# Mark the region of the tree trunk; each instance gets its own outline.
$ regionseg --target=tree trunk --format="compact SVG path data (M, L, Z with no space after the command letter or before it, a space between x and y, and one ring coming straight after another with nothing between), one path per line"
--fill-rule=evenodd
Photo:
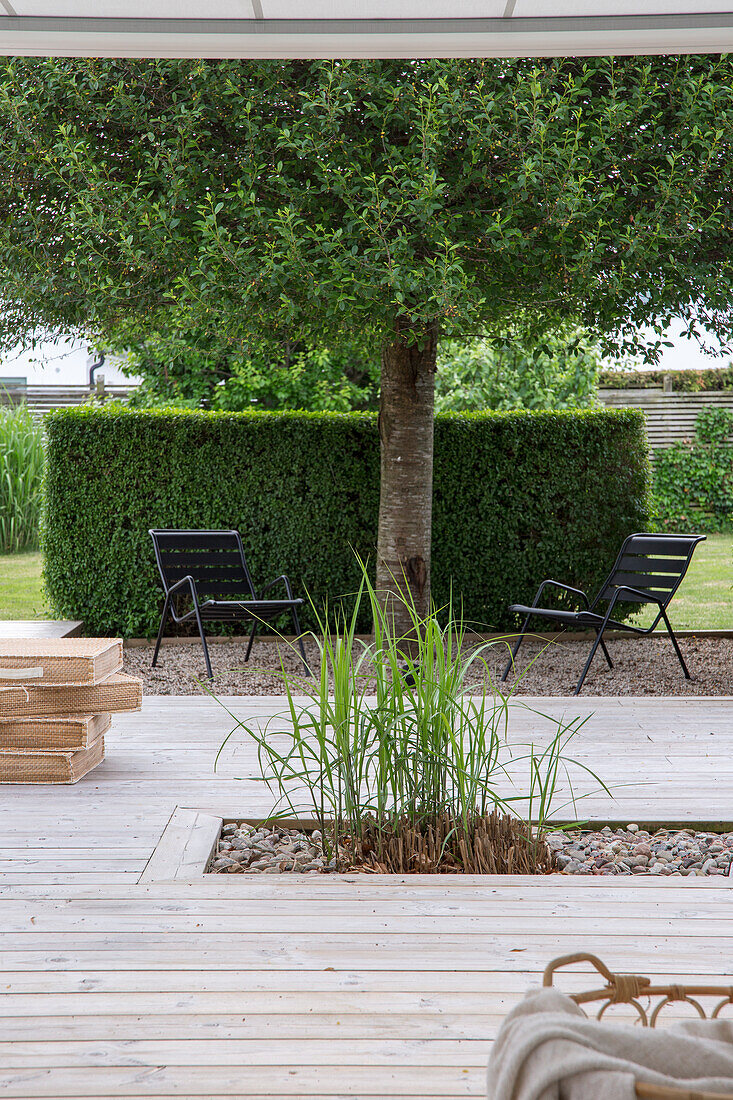
M438 332L432 331L419 343L409 345L400 339L382 349L379 426L381 455L381 474L377 572L376 581L380 602L394 617L395 627L407 633L412 622L401 601L393 597L409 588L417 612L422 616L430 611L430 580L434 408L434 385Z

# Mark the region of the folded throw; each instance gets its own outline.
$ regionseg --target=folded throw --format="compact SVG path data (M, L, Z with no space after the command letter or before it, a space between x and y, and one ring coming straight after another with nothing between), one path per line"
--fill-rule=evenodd
M728 1093L733 1097L733 1021L693 1019L662 1030L618 1025L588 1019L574 1001L552 987L531 992L510 1012L501 1027L490 1056L488 1072L488 1100L635 1100L636 1082Z

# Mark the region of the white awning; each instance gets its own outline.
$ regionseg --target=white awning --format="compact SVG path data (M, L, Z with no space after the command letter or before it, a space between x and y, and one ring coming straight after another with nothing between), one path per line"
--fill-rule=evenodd
M14 55L299 58L361 57L478 57L721 52L733 50L733 0L347 0L338 4L335 0L0 0L0 53Z

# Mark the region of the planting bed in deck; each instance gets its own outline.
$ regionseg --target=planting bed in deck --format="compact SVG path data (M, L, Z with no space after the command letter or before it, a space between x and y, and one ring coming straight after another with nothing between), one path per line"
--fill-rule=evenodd
M650 832L631 822L631 828L580 829L547 834L547 844L553 857L547 873L560 872L579 875L632 875L641 874L693 876L729 876L733 867L733 831L721 834L691 830L660 829ZM348 852L343 852L340 860L323 849L321 830L278 826L239 824L225 823L208 871L221 874L304 873L308 874L388 872L387 868L363 867L348 861ZM446 873L461 873L457 866Z
M205 874L245 876L262 875L349 876L379 873L379 868L338 865L334 857L328 858L324 853L316 821L288 821L269 826L260 821L226 821L213 815L177 808L151 859L141 881L148 882L197 878ZM717 831L690 826L646 829L632 822L626 827L591 827L548 834L547 841L555 856L554 875L634 877L638 876L733 879L733 830ZM455 871L447 877L456 878Z

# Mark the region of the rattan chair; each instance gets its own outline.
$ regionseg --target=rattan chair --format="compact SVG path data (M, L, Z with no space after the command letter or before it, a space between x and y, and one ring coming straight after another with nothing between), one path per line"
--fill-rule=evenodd
M546 966L543 977L543 987L554 986L554 976L558 970L576 963L590 963L607 983L601 988L568 995L580 1006L601 1002L595 1017L600 1020L611 1005L627 1004L632 1006L642 1026L655 1028L665 1007L681 1001L691 1005L701 1018L717 1019L725 1007L733 1003L733 986L705 985L654 984L650 978L638 975L616 974L610 971L600 959L590 953L576 953L555 959ZM733 1092L726 1093L692 1090L683 1087L657 1086L639 1082L636 1086L636 1095L642 1100L733 1100ZM658 999L657 1003L645 1010L640 1002L641 998ZM707 1013L699 998L715 998Z

